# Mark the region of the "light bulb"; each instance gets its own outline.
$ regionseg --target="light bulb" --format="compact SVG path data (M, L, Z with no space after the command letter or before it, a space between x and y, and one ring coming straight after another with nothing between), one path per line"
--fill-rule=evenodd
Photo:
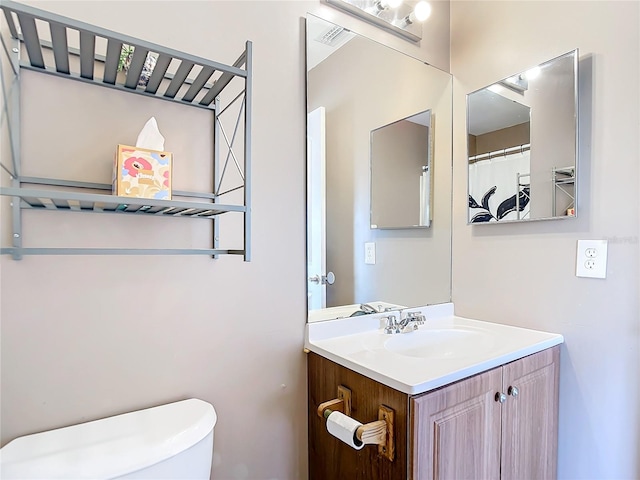
M425 1L420 1L414 8L412 12L403 19L402 29L407 26L416 22L422 22L430 16L431 12L431 6Z
M374 8L377 12L381 12L388 9L394 9L401 5L403 1L404 0L378 0L375 4Z
M430 4L425 1L420 1L415 7L411 15L411 16L415 17L410 20L421 22L425 21L431 14L431 8Z
M400 6L403 2L403 0L382 0L381 3L387 8L394 9Z

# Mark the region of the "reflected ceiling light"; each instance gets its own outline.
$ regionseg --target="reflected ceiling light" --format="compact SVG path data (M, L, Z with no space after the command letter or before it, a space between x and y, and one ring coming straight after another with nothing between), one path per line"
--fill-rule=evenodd
M431 15L431 6L424 0L417 2L412 0L320 0L323 2L347 12L357 17L407 39L417 42L422 39L422 23Z
M509 77L499 83L511 89L512 90L522 94L529 89L529 82L537 77L541 72L540 67L535 67L523 73Z
M541 68L539 67L535 67L531 69L526 71L525 75L528 80L532 80L539 76L541 72Z
M512 90L522 94L528 90L528 80L526 74L520 74L510 77L506 78L506 79L499 82L500 84L505 86Z

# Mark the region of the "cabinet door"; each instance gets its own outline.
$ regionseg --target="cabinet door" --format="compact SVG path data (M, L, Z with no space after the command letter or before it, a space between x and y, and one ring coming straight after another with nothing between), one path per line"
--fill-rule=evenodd
M539 479L556 479L557 467L558 386L559 372L559 347L554 347L503 366L503 390L509 397L503 405L502 434L502 480Z
M411 479L418 480L447 479L451 480L480 479L487 480L500 479L500 439L501 405L495 398L502 384L502 368L497 368L424 395L412 399L411 412L412 452Z

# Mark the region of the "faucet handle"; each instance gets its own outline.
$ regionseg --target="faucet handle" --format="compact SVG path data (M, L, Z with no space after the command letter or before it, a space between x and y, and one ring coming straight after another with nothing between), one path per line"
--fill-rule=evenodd
M412 311L410 312L406 312L406 317L407 319L416 323L420 325L424 324L426 320L426 318L421 312L417 311Z
M385 323L384 332L385 334L389 334L398 333L398 328L397 319L394 313L389 315L384 317L381 317L385 319Z

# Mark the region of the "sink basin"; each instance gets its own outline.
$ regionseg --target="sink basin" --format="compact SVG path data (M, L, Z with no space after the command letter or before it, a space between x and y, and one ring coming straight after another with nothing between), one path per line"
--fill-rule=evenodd
M365 315L334 320L308 323L305 346L310 351L373 380L410 395L418 395L562 343L562 335L454 316L452 303L422 307L422 312L428 320L416 330L408 333L388 335L384 333L385 319L380 315Z
M392 353L412 357L436 359L458 359L483 353L493 349L495 342L490 333L481 329L453 327L440 329L420 329L413 332L402 334L395 334L384 343L384 349Z

